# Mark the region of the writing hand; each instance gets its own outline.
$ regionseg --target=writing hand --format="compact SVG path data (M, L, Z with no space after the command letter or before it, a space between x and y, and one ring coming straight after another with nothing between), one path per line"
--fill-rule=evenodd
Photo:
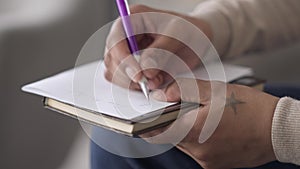
M104 76L110 81L124 87L128 87L132 89L139 89L139 85L137 83L143 75L148 79L150 89L155 89L157 88L166 81L171 79L170 74L174 74L186 71L185 67L181 65L180 61L182 61L186 64L188 68L194 68L199 65L201 61L199 57L187 46L182 41L187 41L191 43L196 43L199 47L203 46L203 51L210 41L204 38L202 39L195 39L195 33L188 31L190 27L196 27L204 32L203 36L211 37L211 32L209 27L204 21L184 15L172 12L159 10L140 5L130 7L130 9L132 14L130 19L135 33L137 33L136 38L141 54L140 62L139 63L132 57L125 38L121 20L117 20L112 27L110 34L108 36L104 61L107 69ZM182 39L180 41L165 35L173 35ZM189 22L191 26L186 26Z

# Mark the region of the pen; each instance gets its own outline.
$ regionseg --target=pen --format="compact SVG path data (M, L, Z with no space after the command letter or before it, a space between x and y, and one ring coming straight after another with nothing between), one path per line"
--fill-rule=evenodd
M116 0L117 5L118 9L122 22L123 26L127 39L128 44L131 52L135 59L139 62L140 56L140 54L138 48L137 43L134 36L132 27L129 15L130 15L130 12L127 0ZM149 99L149 90L147 86L147 79L143 76L141 80L138 82L143 92L147 99Z

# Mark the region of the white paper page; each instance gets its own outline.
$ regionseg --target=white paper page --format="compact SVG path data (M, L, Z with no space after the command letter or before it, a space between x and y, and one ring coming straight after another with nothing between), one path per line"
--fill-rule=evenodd
M90 64L78 67L78 68L63 72L54 76L42 80L25 86L22 89L23 91L50 98L66 103L94 111L99 112L112 116L129 120L140 116L152 111L158 110L176 103L159 102L151 99L149 102L141 92L128 90L112 84L105 79L104 76L103 66L102 62L95 62Z
M130 120L150 112L175 104L176 103L170 103L160 102L152 100L148 101L142 93L142 92L128 90L112 84L104 79L104 72L103 61L92 63L72 69L34 83L27 85L22 88L23 91L50 98L66 103L94 111L99 112L112 116L125 119ZM242 76L249 75L253 72L248 68L230 65L224 65L224 69L226 73L226 82L230 81ZM204 68L196 70L196 78L208 80L210 78ZM213 72L213 80L223 80L222 76L217 76L217 72ZM217 70L216 65L211 65L208 69L212 72L211 70ZM184 77L189 77L187 73Z
M199 79L203 80L216 81L230 82L236 79L244 76L253 75L253 72L251 68L240 66L229 64L223 64L223 67L216 63L213 63L204 68L199 68L193 71L193 73L187 73L179 75L179 77L183 77L187 78L187 77ZM224 74L220 73L221 72L222 72L224 68Z

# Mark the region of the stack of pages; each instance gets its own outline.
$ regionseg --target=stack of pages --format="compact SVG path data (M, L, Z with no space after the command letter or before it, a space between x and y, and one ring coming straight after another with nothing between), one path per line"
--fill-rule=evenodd
M53 110L89 123L95 125L103 127L130 136L137 135L168 124L177 119L180 114L187 112L198 107L198 104L186 103L175 103L159 102L152 99L147 100L141 92L128 90L117 86L104 79L104 68L102 60L80 66L53 76L27 85L22 88L23 91L44 97L44 106ZM204 80L224 80L224 74L226 78L226 83L244 76L252 75L252 71L250 68L225 64L223 76L215 76L211 79L205 70L215 70L216 64L211 66L197 69L194 73L200 78ZM189 77L188 73L185 77Z

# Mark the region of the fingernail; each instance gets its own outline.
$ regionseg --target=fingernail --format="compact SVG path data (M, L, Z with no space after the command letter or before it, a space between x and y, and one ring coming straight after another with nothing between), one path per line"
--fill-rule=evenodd
M151 58L147 58L141 62L141 67L145 68L143 69L157 68L159 68L156 66L158 66L157 62L153 59Z
M161 90L156 90L152 92L151 95L154 99L161 101L166 101L166 97L163 91Z
M137 72L132 69L133 68L127 67L125 70L126 74L128 75L130 79L137 83L137 80L135 79L134 78L137 73Z

